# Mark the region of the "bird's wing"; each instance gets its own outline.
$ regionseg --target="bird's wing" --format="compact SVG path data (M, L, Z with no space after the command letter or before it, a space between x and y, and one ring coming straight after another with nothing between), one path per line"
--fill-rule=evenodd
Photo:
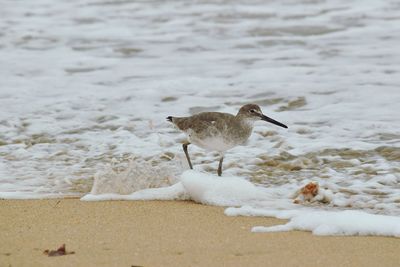
M227 113L209 112L203 112L190 117L178 118L174 118L174 123L180 130L184 131L191 130L197 133L201 133L205 131L209 131L211 129L218 130L224 122L234 119L233 115Z

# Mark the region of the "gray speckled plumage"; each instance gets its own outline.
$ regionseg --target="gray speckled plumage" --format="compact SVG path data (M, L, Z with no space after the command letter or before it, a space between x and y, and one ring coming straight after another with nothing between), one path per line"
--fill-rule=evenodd
M206 112L198 114L189 117L184 117L182 118L176 117L171 120L180 130L186 133L189 141L205 149L218 151L222 153L230 148L243 143L248 139L252 131L252 124L243 119L243 118L226 113L210 112ZM209 147L201 141L206 140L209 141L213 139L220 143L220 146Z

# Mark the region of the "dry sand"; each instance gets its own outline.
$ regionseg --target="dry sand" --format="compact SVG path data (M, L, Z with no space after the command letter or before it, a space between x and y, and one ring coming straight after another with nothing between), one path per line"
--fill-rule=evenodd
M285 221L271 218L228 217L223 214L223 208L206 206L188 202L147 202L125 201L103 202L83 202L77 199L55 199L51 200L0 200L0 266L227 266L400 266L400 239L380 237L318 237L306 232L266 233L250 233L251 227L257 225L273 225ZM56 249L65 242L67 251L75 251L73 255L50 257L43 254L44 249Z

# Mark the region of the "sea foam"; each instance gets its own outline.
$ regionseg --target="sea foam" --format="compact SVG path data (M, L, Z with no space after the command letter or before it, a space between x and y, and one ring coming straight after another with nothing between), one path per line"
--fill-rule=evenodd
M112 193L98 195L94 194L89 194L80 199L86 201L119 200L191 200L201 204L221 206L234 206L226 209L225 214L229 216L266 216L289 220L287 224L267 227L257 226L252 228L252 232L272 232L298 230L309 231L316 235L376 235L400 237L400 218L395 216L377 215L355 210L323 211L315 207L293 205L289 199L274 199L279 196L273 194L264 188L255 185L245 179L238 177L221 177L190 170L183 173L179 182L171 186L160 188L150 188L134 192L128 195L123 195Z

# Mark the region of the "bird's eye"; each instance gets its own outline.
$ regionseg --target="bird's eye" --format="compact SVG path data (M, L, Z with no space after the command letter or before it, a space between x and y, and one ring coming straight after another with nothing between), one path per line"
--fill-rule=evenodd
M255 113L255 110L253 109L250 110L251 113Z

